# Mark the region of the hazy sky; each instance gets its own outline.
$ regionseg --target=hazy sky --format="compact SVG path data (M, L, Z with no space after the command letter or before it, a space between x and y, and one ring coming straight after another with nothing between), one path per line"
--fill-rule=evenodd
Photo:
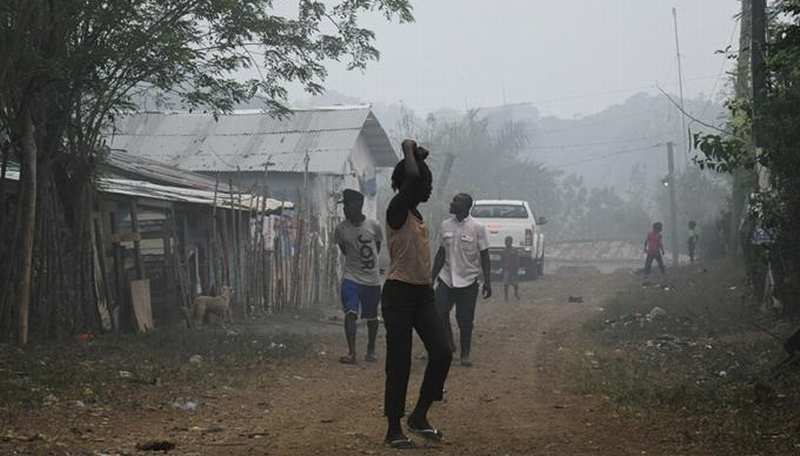
M740 6L736 0L413 0L416 22L402 25L382 21L378 15L366 17L364 23L377 32L377 46L382 54L381 60L370 65L365 73L345 71L340 65L331 65L327 86L331 89L366 100L392 103L401 101L419 113L446 107L458 109L532 101L545 113L567 117L595 112L638 91L651 89L657 83L669 91L678 92L672 7L677 8L686 96L718 92L724 85L719 76L726 59L714 52L730 44L738 48L738 31L735 16ZM293 98L303 97L301 93L293 92Z

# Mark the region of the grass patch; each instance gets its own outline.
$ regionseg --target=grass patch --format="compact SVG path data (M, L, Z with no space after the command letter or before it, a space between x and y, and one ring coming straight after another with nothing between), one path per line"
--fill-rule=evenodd
M770 369L786 356L779 341L754 324L776 335L787 336L798 323L781 321L759 314L751 302L743 285L743 272L729 263L716 263L673 271L665 278L636 283L607 302L601 315L584 325L588 337L581 356L572 359L573 389L582 393L603 395L622 411L646 420L650 425L677 433L686 449L711 450L715 454L797 454L800 450L800 371L797 367L775 380L769 379Z
M259 380L259 376L252 374L265 364L278 362L282 359L304 356L311 349L311 343L307 337L289 334L268 335L247 331L232 333L220 330L205 330L171 329L154 331L144 335L102 336L87 342L72 340L59 343L35 346L23 351L8 345L0 345L0 409L10 412L17 408L40 406L56 401L79 401L87 403L112 404L127 400L125 391L163 385L166 392L185 387L206 388L221 384L230 387L245 387ZM190 362L190 358L198 354L202 361L197 363Z

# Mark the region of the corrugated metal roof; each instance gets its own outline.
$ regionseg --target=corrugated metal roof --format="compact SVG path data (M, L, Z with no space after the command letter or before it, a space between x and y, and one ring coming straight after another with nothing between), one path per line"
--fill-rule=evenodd
M193 189L155 184L143 181L111 178L100 178L98 182L98 190L102 192L119 195L135 196L167 201L200 204L210 206L215 204L215 191ZM216 206L229 208L233 207L242 210L259 209L262 198L248 194L232 194L225 192L216 192ZM293 204L269 198L265 202L267 210L275 210L279 208L292 208Z
M109 194L131 196L174 202L178 202L213 206L215 202L215 195L213 190L206 190L164 185L138 180L116 178L100 177L97 181L98 191ZM216 206L228 208L233 206L237 209L243 210L260 209L264 203L266 210L275 210L281 208L289 209L294 207L293 203L269 198L264 202L262 197L245 193L241 194L241 204L239 202L240 196L237 192L233 194L234 205L231 204L231 194L220 190L216 195ZM7 180L18 181L20 177L19 169L8 169L6 175Z
M309 172L340 174L345 172L346 161L361 134L378 166L387 168L396 164L398 157L385 131L367 105L296 110L286 118L275 118L257 111L240 111L214 119L210 113L139 113L126 116L117 123L115 132L106 138L111 148L124 150L129 154L161 162L192 171L262 171L268 160L274 163L270 170L291 172L304 170L304 157L309 154Z
M144 179L154 183L206 190L213 190L216 184L215 180L205 176L141 157L134 156L119 150L111 150L104 156L103 166L98 173L103 176L128 178L138 180Z

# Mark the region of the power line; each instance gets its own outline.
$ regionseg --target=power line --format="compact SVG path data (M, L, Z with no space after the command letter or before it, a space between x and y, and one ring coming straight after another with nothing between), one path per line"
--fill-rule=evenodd
M590 162L601 160L612 157L627 154L644 151L651 150L661 146L664 144L655 144L650 146L644 147L627 149L618 151L612 153L601 155L563 164L553 166L549 166L549 168L554 169L561 169L570 167Z
M649 89L657 89L659 84L651 84L634 87L618 89L608 91L580 94L563 96L554 98L515 103L513 104L525 104L538 105L550 103L555 103L564 101L577 100L594 97L607 95L611 95ZM717 78L717 74L689 78L685 78L684 81L690 81L707 80ZM485 107L479 109L489 109L493 107Z
M715 130L726 135L728 132L713 125L707 123L693 116L687 112L674 100L664 91L659 86L659 91L661 91L662 95L668 99L683 115L702 125Z
M614 144L647 141L657 139L652 137L644 137L640 138L630 138L615 140L582 143L564 144L559 144L539 146L525 148L528 150L538 150L561 149L566 149L585 148L594 146Z

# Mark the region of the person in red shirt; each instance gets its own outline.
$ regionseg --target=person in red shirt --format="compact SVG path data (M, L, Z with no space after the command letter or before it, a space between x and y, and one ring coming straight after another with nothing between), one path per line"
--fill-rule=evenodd
M663 226L661 222L655 222L652 227L652 231L648 233L644 246L644 250L646 254L646 260L644 270L645 277L650 275L653 259L657 262L661 272L663 275L665 272L665 268L663 260L664 249L662 239L662 234Z

